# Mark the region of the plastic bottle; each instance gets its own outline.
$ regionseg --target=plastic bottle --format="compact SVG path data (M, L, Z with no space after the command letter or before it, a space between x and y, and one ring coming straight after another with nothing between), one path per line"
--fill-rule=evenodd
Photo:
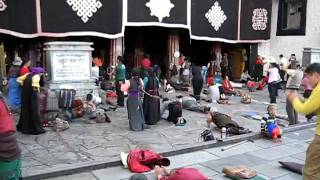
M224 127L222 127L221 132L221 139L226 139L227 135L226 128Z

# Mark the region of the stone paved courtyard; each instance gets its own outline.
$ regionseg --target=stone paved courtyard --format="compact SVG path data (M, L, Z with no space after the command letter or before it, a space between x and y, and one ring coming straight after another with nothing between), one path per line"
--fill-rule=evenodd
M278 161L286 161L304 164L306 157L306 151L310 141L314 138L315 128L308 128L302 130L288 133L284 135L280 141L273 141L266 139L260 139L256 140L252 143L246 143L235 147L225 151L221 151L221 147L205 149L189 153L172 156L168 157L171 163L168 169L173 169L183 167L191 167L197 169L210 179L217 180L231 180L222 173L222 167L232 167L241 165L248 166L257 171L258 175L268 180L301 180L302 176L301 175L282 168ZM117 180L127 180L133 173L119 165L119 166L84 172L77 174L56 177L48 179L47 180ZM149 180L155 180L154 171L145 173Z
M206 123L206 114L197 113L185 110L183 111L183 115L187 121L186 126L176 126L162 119L158 124L142 132L133 132L129 130L126 108L120 108L116 111L113 111L108 114L112 122L103 124L86 124L83 119L77 119L72 122L70 129L59 133L55 132L48 128L46 134L35 136L18 134L18 138L19 144L22 150L22 164L24 177L56 169L67 169L84 164L100 162L106 162L119 159L119 155L121 151L126 152L135 148L146 148L151 149L157 152L165 152L186 146L192 146L201 144L199 134L204 130ZM254 100L250 105L240 104L240 97L231 97L230 100L231 105L225 105L213 104L219 111L231 115L233 119L243 126L250 129L254 132L260 131L260 121L248 119L241 116L245 113L250 112L257 112L262 116L266 110L266 104L269 100L268 92L265 90L251 93ZM278 99L278 112L285 115L285 100L282 90ZM179 94L188 94L182 92L171 94L162 94L163 96L172 98ZM219 136L218 131L215 136ZM208 103L201 102L203 105ZM300 117L304 120L306 118Z

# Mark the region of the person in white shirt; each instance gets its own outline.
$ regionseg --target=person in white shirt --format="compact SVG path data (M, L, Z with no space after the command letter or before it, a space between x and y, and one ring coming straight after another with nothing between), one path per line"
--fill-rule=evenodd
M283 54L281 54L279 55L280 61L280 71L279 73L283 83L284 82L286 81L285 74L286 74L285 71L286 67L287 69L288 63L288 59L283 56Z
M96 83L97 85L99 81L99 67L97 66L93 63L92 64L91 72L92 78L93 79L94 79Z
M274 58L269 58L271 59L270 63L270 67L268 71L268 78L269 76L268 83L268 88L270 99L270 103L274 103L275 105L276 101L277 91L278 91L280 78L279 71L277 67L277 65Z
M220 98L220 91L219 86L221 86L221 83L220 85L216 84L213 80L212 84L208 84L208 90L207 95L203 94L201 94L201 99L205 100L207 102L215 102L219 100Z
M246 83L250 80L252 80L252 77L249 75L248 70L244 70L241 74L240 81L242 83Z

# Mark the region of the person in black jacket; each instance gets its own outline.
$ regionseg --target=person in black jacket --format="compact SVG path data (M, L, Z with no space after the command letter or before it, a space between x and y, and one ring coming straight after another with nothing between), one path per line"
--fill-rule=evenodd
M237 135L249 133L251 133L251 131L250 130L243 127L239 126L239 124L231 119L231 117L225 114L218 112L216 108L212 107L209 112L208 115L207 124L207 128L209 128L212 130L214 129L214 125L220 129L224 128L223 127L227 129L227 133Z

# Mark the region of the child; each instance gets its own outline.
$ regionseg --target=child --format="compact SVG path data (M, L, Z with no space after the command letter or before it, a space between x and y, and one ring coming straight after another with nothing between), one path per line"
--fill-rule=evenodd
M95 114L96 108L96 106L94 102L93 96L90 92L88 95L87 93L86 101L85 101L83 106L84 108L84 110L88 118L89 123L93 123L94 121L92 120L96 118L96 112Z
M281 138L282 132L282 131L278 126L276 116L277 109L276 104L270 104L267 108L267 112L261 121L261 129L262 133L273 139Z

